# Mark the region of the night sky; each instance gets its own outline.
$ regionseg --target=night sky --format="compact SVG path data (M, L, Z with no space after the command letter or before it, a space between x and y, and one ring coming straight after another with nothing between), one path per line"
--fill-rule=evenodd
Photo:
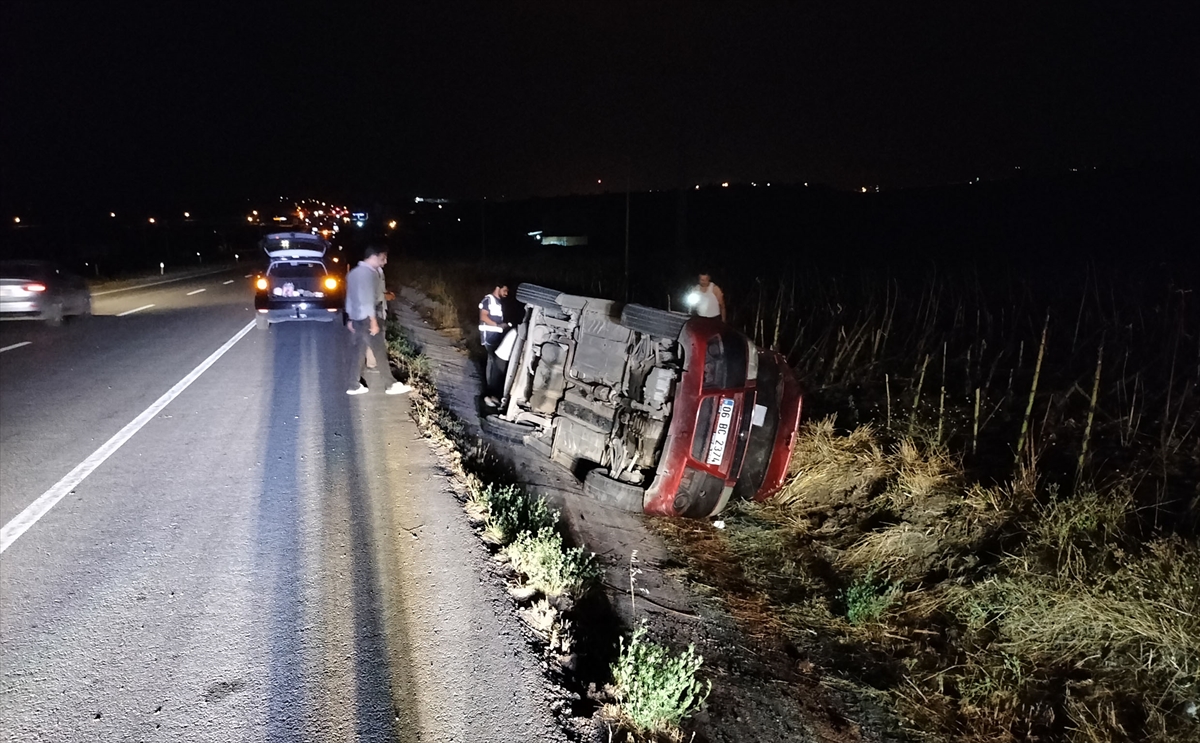
M136 202L287 194L350 199L420 193L458 198L545 195L610 190L664 188L719 181L825 182L839 188L913 186L1011 174L1014 167L1047 169L1200 158L1200 33L1192 3L762 2L438 2L376 4L373 9L345 3L4 2L2 14L2 175L4 204Z

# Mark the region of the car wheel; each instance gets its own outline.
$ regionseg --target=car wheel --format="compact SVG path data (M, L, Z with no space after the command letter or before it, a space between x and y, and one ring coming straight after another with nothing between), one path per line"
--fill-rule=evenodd
M523 283L517 286L516 298L524 304L561 311L557 298L562 292L558 290L527 283Z
M50 327L58 327L62 325L64 320L64 309L61 303L49 305L43 312L43 318L46 324Z
M601 503L623 510L633 512L642 512L644 506L645 490L640 486L627 483L611 478L607 469L598 468L590 471L586 474L583 485L584 494Z
M483 432L490 438L513 444L523 444L526 436L536 431L536 426L525 423L519 423L508 421L495 415L486 415L481 418L480 425Z
M256 327L260 330L265 330L269 328L270 322L268 316L262 313L258 313L256 316Z
M683 327L691 316L681 313L668 311L636 304L629 304L622 309L621 324L628 328L651 336L673 340L678 338Z

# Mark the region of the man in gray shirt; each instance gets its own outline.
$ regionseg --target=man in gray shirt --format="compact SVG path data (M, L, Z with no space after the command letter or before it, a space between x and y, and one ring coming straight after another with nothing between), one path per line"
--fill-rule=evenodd
M378 316L377 309L381 281L379 272L386 261L386 247L368 246L365 251L364 259L346 276L345 310L347 314L347 326L351 333L351 359L347 395L365 394L368 390L362 381L366 365L366 349L371 348L377 360L382 375L390 376L392 381L385 391L388 395L408 393L412 387L399 381L389 365L383 323Z

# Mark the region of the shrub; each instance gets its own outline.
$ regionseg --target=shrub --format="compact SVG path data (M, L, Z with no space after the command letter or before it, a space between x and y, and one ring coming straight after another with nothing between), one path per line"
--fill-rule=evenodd
M612 668L614 682L613 689L617 702L617 715L639 734L654 733L677 734L679 722L705 701L711 689L711 681L703 685L695 676L704 659L694 653L694 645L676 656L668 648L644 639L646 628L641 624L633 632L628 642L621 638L618 658Z
M557 522L558 514L550 510L543 499L530 497L515 485L497 485L490 482L483 490L479 497L486 503L485 527L484 535L489 541L504 545L511 543L521 532L536 533L545 528L551 527Z
M390 358L395 365L406 373L410 384L415 380L428 380L430 376L430 367L428 358L422 354L418 348L404 332L398 321L391 318L387 323L385 334Z
M526 576L528 585L551 597L564 596L575 599L585 594L601 575L601 569L593 553L585 553L582 548L573 548L564 550L561 536L551 529L545 528L535 534L527 532L519 534L505 550L512 566Z
M897 582L890 584L876 576L875 570L871 568L861 579L855 581L842 593L846 606L846 615L851 624L858 625L879 620L889 607L894 603L900 592L900 586Z

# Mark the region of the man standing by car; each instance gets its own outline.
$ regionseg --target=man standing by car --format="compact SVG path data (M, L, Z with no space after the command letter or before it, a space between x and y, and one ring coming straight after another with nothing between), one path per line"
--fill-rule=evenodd
M384 268L387 263L387 252L381 254L381 265L377 271L378 279L376 293L377 315L385 330L385 340L386 338L386 324L388 313L387 303L395 298L395 294L386 289ZM369 344L366 349L366 363L367 369L374 370L378 369L376 357Z
M485 295L479 305L479 329L481 342L487 354L483 383L484 403L490 407L498 407L504 373L504 365L496 355L506 331L510 326L504 319L503 301L508 295L509 291L506 283L498 283L490 294Z
M403 394L411 390L410 386L399 381L391 370L388 360L383 322L378 316L378 304L381 281L379 272L386 261L386 249L378 246L368 246L365 251L364 258L346 277L346 289L345 308L347 315L347 326L351 333L351 360L347 395L364 394L369 390L362 382L366 364L366 349L371 348L375 356L381 373L391 377L393 382L385 389L386 394Z
M724 296L722 291L711 279L711 275L706 271L702 271L698 277L698 284L692 287L687 297L686 302L690 309L691 314L703 317L720 317L721 321L726 321L726 309Z

